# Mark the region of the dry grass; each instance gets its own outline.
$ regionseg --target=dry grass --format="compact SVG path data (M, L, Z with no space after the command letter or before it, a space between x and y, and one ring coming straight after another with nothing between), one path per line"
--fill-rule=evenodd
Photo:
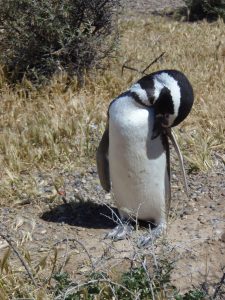
M194 154L196 162L201 169L210 165L210 150L215 149L224 149L224 103L225 81L224 77L225 61L225 46L220 44L225 33L224 23L220 22L215 23L183 24L158 18L153 18L144 21L132 20L121 23L121 47L118 51L118 58L111 62L108 70L103 73L97 73L91 78L87 78L87 83L85 88L79 92L75 80L69 88L65 88L67 78L65 74L54 78L49 86L38 90L25 80L22 84L13 89L8 86L2 73L0 78L1 94L1 117L0 122L1 130L0 141L3 166L12 172L19 172L42 166L50 167L62 162L67 162L82 157L93 157L94 152L93 141L103 125L102 123L110 100L128 87L140 75L127 72L121 79L121 64L129 58L131 66L144 66L162 52L166 50L166 56L150 70L154 71L161 68L173 68L181 70L190 78L195 90L195 105L191 115L181 126L187 133L187 138L183 138L191 149L186 152L190 160L189 151Z
M187 159L191 164L192 168L205 170L212 166L211 153L215 150L222 151L225 147L224 139L225 83L224 71L225 67L225 46L222 42L225 32L224 22L220 21L210 24L205 22L189 24L170 21L157 17L151 17L151 19L122 21L120 25L121 39L121 46L118 50L118 57L110 62L108 69L102 73L96 72L86 78L86 87L79 91L75 78L70 86L66 89L67 77L65 73L54 77L50 85L41 89L36 89L30 82L26 81L12 89L7 83L2 71L0 75L1 99L0 136L1 177L16 180L21 172L30 172L35 169L63 167L89 159L93 160L97 142L104 127L108 104L111 99L126 89L133 82L138 79L139 74L132 73L128 69L121 78L121 67L125 60L130 60L129 64L141 69L162 52L167 51L162 61L156 63L150 71L168 68L174 68L183 71L190 79L193 85L195 93L195 104L191 114L177 131L179 142Z
M104 126L108 104L111 99L126 89L133 82L138 79L139 75L127 70L121 78L121 67L125 60L129 60L131 65L142 69L152 60L165 50L167 52L162 61L156 63L150 71L168 68L174 68L183 71L190 79L193 85L195 93L195 104L191 114L177 131L178 139L186 158L191 163L191 168L205 170L212 166L211 154L214 150L221 151L225 148L224 138L225 84L224 70L225 66L225 45L223 39L225 32L224 22L220 21L209 24L205 22L189 24L176 22L157 17L144 20L131 19L120 23L121 41L121 46L118 50L118 56L110 62L107 70L103 72L94 72L86 78L86 87L79 91L75 78L70 86L66 89L67 77L65 73L54 77L50 85L41 89L36 89L30 82L26 81L12 89L7 83L4 74L0 71L1 103L0 126L0 156L2 160L0 175L2 179L18 180L18 175L22 172L30 172L34 169L60 167L64 168L72 164L93 159L97 143ZM4 187L8 185L6 181Z

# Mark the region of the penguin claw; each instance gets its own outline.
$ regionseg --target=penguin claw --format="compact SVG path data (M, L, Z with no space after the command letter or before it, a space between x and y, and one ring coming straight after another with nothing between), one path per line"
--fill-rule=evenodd
M141 236L137 243L137 245L139 248L143 248L148 246L157 238L161 235L162 235L166 228L166 224L164 223L163 223L159 225L148 234L146 235Z
M151 236L149 235L146 236L141 236L137 243L138 248L144 248L148 246L153 239L151 234Z
M133 227L131 225L127 224L122 224L124 225L117 225L113 230L106 234L105 239L111 239L115 241L122 240L130 236L131 236L132 230L133 232Z

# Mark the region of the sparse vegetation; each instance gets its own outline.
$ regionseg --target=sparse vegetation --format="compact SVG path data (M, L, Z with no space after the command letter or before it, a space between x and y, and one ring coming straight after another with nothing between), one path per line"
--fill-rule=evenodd
M77 1L66 0L58 2L51 0L36 1L28 0L6 0L0 2L1 9L0 12L0 38L1 42L0 51L0 61L5 67L7 73L11 81L15 82L21 80L25 77L34 82L40 82L45 81L51 77L54 73L62 69L67 71L70 76L77 75L81 82L85 70L89 70L98 65L104 58L109 56L115 46L115 42L117 37L115 23L115 14L118 9L119 4L119 0L102 1L104 0L85 1L75 0Z
M122 273L116 281L112 279L110 275L106 272L93 272L85 278L84 282L75 282L71 280L69 274L63 271L59 272L57 271L60 264L58 260L58 250L54 248L52 257L45 256L39 261L34 270L34 275L38 285L34 291L32 291L32 284L26 278L20 277L21 270L17 271L13 269L10 262L11 250L6 251L4 256L0 262L1 271L0 272L0 294L2 300L14 298L48 299L61 300L77 300L82 299L86 300L99 299L110 300L116 297L115 299L128 300L157 299L162 300L166 299L185 300L203 300L208 295L201 289L192 289L183 295L179 293L171 283L170 275L173 267L171 263L166 260L157 261L157 267L155 264L155 269L150 271L145 264L145 258L142 259L142 263L137 267L131 267L129 271ZM45 280L41 279L39 273L49 274L49 270L56 270ZM30 255L28 252L24 252L26 260L31 267Z

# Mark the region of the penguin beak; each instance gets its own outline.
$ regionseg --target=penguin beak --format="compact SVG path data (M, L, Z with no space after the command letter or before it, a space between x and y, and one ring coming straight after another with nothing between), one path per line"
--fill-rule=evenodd
M167 128L168 126L169 128L169 114L167 113L162 116L161 124L162 126Z
M151 138L152 140L158 137L162 132L164 128L163 129L161 117L157 117L156 115L154 125L152 133L152 137Z
M169 127L169 121L168 114L159 114L155 116L155 120L152 135L152 140L156 138Z

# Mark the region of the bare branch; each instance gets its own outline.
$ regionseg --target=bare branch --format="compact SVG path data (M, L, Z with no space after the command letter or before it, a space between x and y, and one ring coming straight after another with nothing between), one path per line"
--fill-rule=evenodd
M74 238L66 238L62 240L55 243L54 246L58 245L58 244L66 242L68 243L68 241L76 242L78 244L83 248L87 255L91 264L92 270L95 270L95 266L94 265L91 257L87 249L84 245L83 243L78 240Z
M79 284L70 288L68 288L63 297L63 299L66 299L70 294L76 292L74 291L78 290L83 287L87 286L91 284L100 283L107 283L111 285L113 285L119 287L123 289L131 295L132 295L133 299L137 299L135 294L123 285L116 282L112 281L108 279L95 279L97 280L93 280L80 284ZM57 297L56 300L62 299L61 296L59 297Z
M129 66L128 66L124 64L123 63L121 75L123 75L124 68L125 69L127 69L138 72L139 73L140 73L142 72L137 69Z
M133 67L131 67L127 65L126 65L130 60L125 61L122 67L122 70L121 75L123 75L123 73L124 69L128 69L132 71L136 71L136 72L141 74L148 75L145 72L155 63L162 57L163 57L163 55L167 52L164 52L162 53L149 64L147 66L145 69L141 71Z
M218 284L213 295L212 299L215 299L216 298L218 294L221 289L222 285L224 285L225 283L225 272L224 272L219 283ZM224 267L223 269L225 269Z
M147 266L146 258L145 257L143 262L142 260L142 266L146 274L146 275L148 282L152 297L153 300L155 300L155 298L153 288L151 281L151 278L148 271Z
M37 284L30 269L29 268L25 260L17 248L14 244L9 234L5 234L1 232L0 231L0 236L8 243L10 248L11 248L18 258L25 269L27 273L35 287L37 287Z
M152 61L141 73L143 74L147 74L145 73L147 69L148 69L162 57L166 52L164 52L159 55L161 56L159 56Z

